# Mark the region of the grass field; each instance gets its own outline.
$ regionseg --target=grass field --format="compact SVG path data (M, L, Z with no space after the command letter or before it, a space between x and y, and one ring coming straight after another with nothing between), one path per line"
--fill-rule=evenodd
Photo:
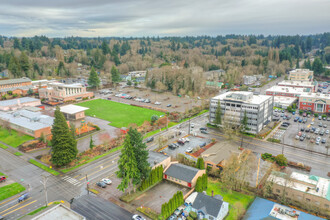
M246 211L250 204L254 201L255 197L253 196L244 194L239 192L228 190L224 187L222 183L218 181L214 181L210 179L209 179L208 183L207 194L210 195L212 194L212 191L214 191L214 195L219 194L222 196L224 201L229 203L229 213L225 219L228 220L234 220L239 219L239 216L237 216L237 211L233 207L235 203L241 203L242 207L244 207L244 212Z
M88 101L81 103L77 104L77 105L90 108L84 112L86 115L96 117L105 120L109 121L110 123L109 125L119 128L124 127L128 127L131 123L135 123L139 126L143 124L143 122L147 120L150 121L152 115L164 115L164 113L157 111L129 105L102 99L98 99L94 100Z
M1 201L8 198L21 192L25 190L25 188L21 185L18 183L14 183L1 187L0 188L0 201Z
M15 152L14 155L19 156L21 156L24 155L20 152Z
M0 143L0 147L4 149L7 149L8 147Z
M11 130L11 135L10 135L8 130L2 127L0 127L0 140L5 143L13 147L17 147L21 144L29 140L35 139L32 137L27 135L21 134L20 134L16 131L15 130Z

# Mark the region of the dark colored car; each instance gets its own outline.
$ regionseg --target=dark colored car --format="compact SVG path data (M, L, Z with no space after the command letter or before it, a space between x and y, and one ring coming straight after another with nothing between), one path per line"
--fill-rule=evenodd
M6 181L6 177L4 176L0 176L0 182L5 182Z
M204 127L201 127L200 129L201 131L204 130L206 131L208 129Z
M168 145L169 149L173 149L172 150L176 149L176 146L174 144L170 144Z
M107 184L102 181L98 182L97 181L96 185L102 188L106 188L107 186Z
M206 146L206 142L204 142L199 145L201 147L202 147Z
M146 139L147 144L148 143L153 141L154 139L154 137L150 137Z
M26 193L22 195L18 198L18 201L19 203L29 198L29 194L27 193Z
M111 97L106 98L109 100L111 100Z
M171 107L173 105L169 104L168 103L167 107Z
M206 134L207 134L209 133L205 130L201 130L201 133Z

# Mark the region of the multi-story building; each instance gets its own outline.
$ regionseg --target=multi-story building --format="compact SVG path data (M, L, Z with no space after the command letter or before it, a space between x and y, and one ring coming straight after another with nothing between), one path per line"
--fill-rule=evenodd
M310 92L314 92L315 90L316 83L311 81L295 81L285 80L280 82L276 85L280 86L289 87L298 88L302 88L307 89L304 91Z
M80 83L72 84L68 84L53 82L54 83L49 83L47 88L42 88L38 90L39 92L39 96L41 99L45 99L48 101L66 102L67 101L78 101L83 99L84 98L90 98L94 96L93 92L88 92L86 91L86 87L83 87Z
M313 71L312 71L308 69L296 69L289 72L289 80L298 81L313 81L314 74Z
M295 202L309 204L310 207L317 207L326 210L330 210L330 179L328 179L312 175L302 174L303 173L292 172L291 175L284 173L273 171L271 175L268 177L267 181L272 182L272 190L273 194L280 196L285 195L291 204Z
M35 107L39 105L41 105L40 99L37 99L29 97L22 97L24 98L20 98L8 100L0 101L0 110L3 111L10 111L19 109L25 107Z
M293 97L297 97L297 99L301 95L309 92L309 89L303 88L298 88L283 86L272 86L272 87L266 90L266 95L277 96Z
M243 84L248 85L252 85L253 84L257 81L257 77L253 75L252 76L248 76L244 75L243 78Z
M14 94L23 95L27 94L29 89L33 89L32 83L31 79L24 77L22 78L14 79L0 80L0 94L3 95L9 93L7 92L11 92Z
M317 113L330 113L330 96L329 94L313 93L306 93L302 95L301 95L299 99L299 109L311 111Z
M212 98L210 102L210 112L209 117L210 123L214 123L216 112L218 106L218 102L220 102L222 117L222 121L238 126L240 125L246 111L246 113L248 120L248 126L249 130L247 132L255 134L259 133L272 119L273 107L273 97L264 95L255 95L251 92L243 92L228 92L217 96Z

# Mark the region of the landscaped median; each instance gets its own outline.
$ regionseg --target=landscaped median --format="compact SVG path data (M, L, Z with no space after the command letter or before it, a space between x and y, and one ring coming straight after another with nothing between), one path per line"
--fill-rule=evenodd
M7 144L11 146L16 148L17 147L23 143L29 140L35 139L33 137L23 134L20 133L16 131L11 129L9 132L9 130L2 127L0 127L0 139L2 142Z
M37 161L36 160L30 159L29 162L35 165L36 166L37 166L42 169L56 176L60 174L60 173L48 167Z
M17 194L25 190L25 187L24 187L18 183L14 183L1 187L0 188L0 201L1 201Z

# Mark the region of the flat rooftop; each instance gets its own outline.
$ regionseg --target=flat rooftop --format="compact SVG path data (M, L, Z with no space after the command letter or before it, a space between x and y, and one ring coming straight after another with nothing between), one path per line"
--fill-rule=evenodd
M165 160L169 157L168 155L164 155L164 154L152 151L149 151L148 163L149 163L151 167L152 167L157 164Z
M330 94L316 93L305 93L303 94L299 97L313 98L328 99L330 99Z
M85 220L86 218L78 213L67 207L61 204L46 210L37 216L31 219L34 220L59 220L57 219L64 220Z
M263 95L253 95L253 92L239 91L230 91L232 92L227 92L214 97L211 99L220 100L226 100L231 101L242 102L248 104L260 104L267 100L272 98L271 96ZM242 99L238 98L234 98L233 96L240 97L244 98Z
M67 114L75 114L89 109L90 108L84 107L83 107L75 105L69 104L71 105L68 105L60 107L60 111Z
M9 106L18 105L18 103L22 103L20 104L31 102L39 101L41 100L30 97L22 97L24 98L19 98L8 100L0 101L0 106Z
M285 86L272 86L272 87L266 90L266 92L278 92L287 93L300 94L308 92L310 92L310 88L297 88Z
M271 175L268 177L268 181L272 181L277 184L283 186L289 187L289 188L309 194L311 194L319 197L326 198L329 202L330 200L330 179L323 178L318 176L308 175L296 172L292 172L288 180L286 177L289 174L273 171Z
M274 103L288 104L289 105L295 102L298 98L296 97L292 97L278 96L274 96Z
M276 85L283 86L301 86L312 87L314 86L314 82L308 81L295 81L289 80L285 80L280 82Z
M231 154L235 154L239 155L241 153L240 152L237 148L237 146L235 146L229 141L220 141L222 142L218 142L208 149L201 154L201 155L205 162L209 161L215 164L218 164L224 160L228 159L231 155Z
M312 73L314 72L308 69L293 69L295 70L291 70L290 73Z

